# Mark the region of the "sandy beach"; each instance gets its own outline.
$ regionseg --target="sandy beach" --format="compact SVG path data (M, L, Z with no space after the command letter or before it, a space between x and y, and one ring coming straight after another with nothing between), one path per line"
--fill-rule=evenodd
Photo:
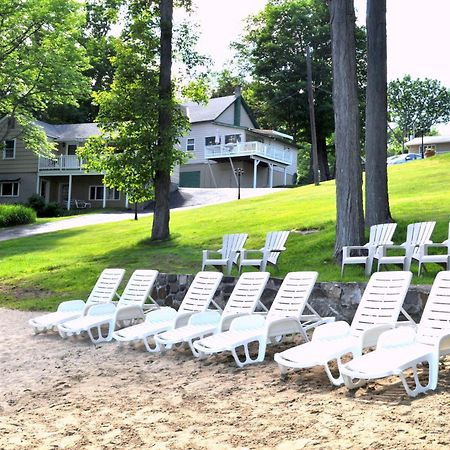
M291 346L298 338L271 348L263 364L237 369L231 356L223 354L203 361L194 360L187 348L169 352L163 356L148 354L143 346L119 348L115 343L94 346L87 339L63 340L56 334L34 335L26 321L37 313L0 309L0 449L276 449L280 450L361 448L366 449L421 448L448 449L450 445L448 426L450 415L450 359L446 360L441 369L438 391L410 401L397 378L375 382L350 394L346 388L333 388L320 368L290 374L286 380L281 380L277 366L273 361L273 353Z

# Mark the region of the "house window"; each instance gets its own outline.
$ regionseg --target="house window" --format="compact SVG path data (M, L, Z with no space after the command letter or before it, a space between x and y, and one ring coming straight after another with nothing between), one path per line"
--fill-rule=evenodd
M14 140L5 140L4 143L3 155L3 159L15 159L15 147L16 141Z
M216 145L216 137L214 136L208 136L210 137L205 137L205 146L211 146Z
M103 200L104 187L103 185L99 185L97 186L90 186L89 189L89 200ZM120 200L120 192L115 189L112 189L106 188L106 200L111 200L115 201Z
M225 144L233 144L241 142L241 135L239 134L234 134L232 135L225 135Z
M77 144L69 144L67 147L67 155L76 155Z
M188 138L187 140L186 147L186 151L191 151L191 152L195 151L195 139L193 138Z
M18 197L19 195L19 182L0 182L0 197Z

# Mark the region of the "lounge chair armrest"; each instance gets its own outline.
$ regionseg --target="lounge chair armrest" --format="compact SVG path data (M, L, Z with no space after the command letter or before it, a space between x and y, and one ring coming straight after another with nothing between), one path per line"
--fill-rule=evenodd
M85 302L82 300L72 300L68 301L65 301L59 304L57 311L60 312L81 311L83 311L86 306Z
M110 303L106 303L104 304L100 304L92 305L87 311L86 315L92 316L97 315L106 315L113 314L116 312L117 308L114 304Z
M336 339L346 338L346 337L350 336L351 330L350 326L347 322L343 321L337 321L324 324L319 326L315 329L312 337L312 341L332 341Z
M121 308L116 308L115 315L115 319L118 320L122 320L139 318L144 319L145 317L144 312L142 307L138 305L127 305L129 306L119 307Z
M175 319L177 312L176 310L170 307L161 307L163 308L156 309L151 311L146 314L145 315L145 321L151 323L155 323L164 322Z
M191 325L218 324L219 324L221 315L218 311L214 311L210 310L212 311L205 311L193 314L190 316L188 324Z
M447 249L449 247L445 240L443 243L429 243L420 245L418 250L420 256L423 256L428 254L428 249L433 248L443 248Z
M373 326L367 329L362 335L361 339L363 348L377 345L378 340L381 335L386 332L393 330L393 326L386 324L382 324L384 325L379 325ZM414 331L416 329L413 327L399 327L405 329L410 329Z
M360 250L366 251L370 254L370 250L368 246L364 245L365 246L344 246L342 249L343 253L343 257L347 257L351 256L351 252L353 251Z
M443 330L442 334L439 338L438 350L441 355L449 354L450 352L450 334L447 330Z
M220 323L220 331L225 331L229 329L231 325L231 324L236 318L250 315L247 313L234 313L236 314L232 314L224 316L222 315Z
M409 345L415 343L416 331L414 327L401 327L399 328L391 329L387 331L382 332L379 336L377 344L377 349L391 349Z
M270 319L266 321L267 332L267 336L270 337L281 335L296 333L300 332L302 326L299 320L293 317L286 317L288 318L283 318L271 320Z
M186 312L182 313L178 312L175 318L174 323L174 328L178 328L184 326L188 324L190 317L194 314L191 312Z
M244 315L236 318L231 322L230 326L230 330L239 331L262 328L265 324L265 317L261 315L249 314L248 315Z
M213 254L215 257L216 255L221 253L221 250L216 251L214 250L204 250L202 251L203 255L203 259L208 259Z

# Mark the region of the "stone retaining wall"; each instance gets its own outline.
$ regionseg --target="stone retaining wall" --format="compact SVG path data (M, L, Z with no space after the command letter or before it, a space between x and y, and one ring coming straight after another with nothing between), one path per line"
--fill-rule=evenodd
M338 320L344 320L350 323L359 303L366 284L362 283L318 282L314 288L310 302L313 308L322 316L334 316ZM195 275L161 274L158 277L152 297L162 306L170 306L178 309L190 284ZM404 305L407 312L412 316L414 320L419 321L430 290L430 285L410 286ZM216 303L223 308L231 293L238 278L229 276L224 276L214 298ZM271 278L268 283L262 298L263 303L269 308L282 281L281 279Z

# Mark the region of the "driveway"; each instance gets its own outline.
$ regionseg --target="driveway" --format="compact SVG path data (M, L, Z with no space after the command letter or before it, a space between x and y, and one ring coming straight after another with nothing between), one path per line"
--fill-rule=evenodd
M0 231L0 241L10 240L33 235L40 234L86 226L134 219L134 213L125 212L121 213L109 213L97 213L81 215L58 221L41 224L22 225L8 228ZM218 204L232 201L237 199L237 188L231 188L205 189L198 188L181 188L171 194L170 205L171 209L191 209L213 204ZM281 188L259 188L255 189L245 188L241 190L241 198L244 199L279 192L286 189ZM144 217L152 214L152 212L139 213L139 217Z

